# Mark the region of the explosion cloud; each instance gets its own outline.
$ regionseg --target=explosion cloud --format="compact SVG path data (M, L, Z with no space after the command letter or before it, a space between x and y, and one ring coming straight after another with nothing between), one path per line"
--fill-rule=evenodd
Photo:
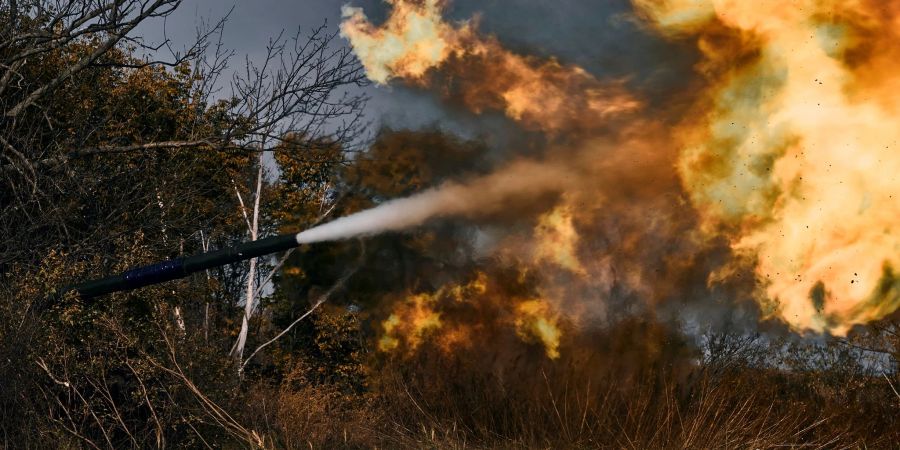
M701 101L704 109L700 119L687 121L680 131L684 148L678 165L684 184L710 228L728 227L734 249L755 258L760 300L773 302L773 313L797 328L846 334L850 326L878 319L900 307L896 274L900 241L895 219L900 211L897 196L900 161L897 151L898 97L883 90L888 86L872 70L891 74L895 65L863 47L862 37L872 38L867 45L881 45L875 35L897 36L896 9L877 2L808 0L793 3L725 1L672 2L637 0L636 4L662 33L697 36L712 79L712 88ZM724 28L732 35L727 48L715 43L712 36Z
M639 91L622 79L600 79L578 66L508 51L497 38L479 34L477 19L453 24L443 20L444 1L391 0L389 17L380 25L371 23L361 8L345 7L341 29L374 82L384 84L399 82L436 92L450 104L461 105L476 115L490 110L503 113L522 128L541 132L550 138L538 157L514 158L489 175L451 182L405 199L395 200L298 234L300 244L411 228L436 217L463 216L477 219L493 212L511 210L537 196L553 194L556 203L532 218L530 232L511 231L493 249L499 255L511 255L544 275L531 297L466 291L491 305L506 302L513 316L502 320L525 342L540 342L549 358L559 357L561 330L612 320L613 315L676 301L723 301L739 310L744 299L756 300L756 317L783 322L795 330L845 334L854 326L883 318L900 307L900 282L894 273L900 248L897 226L900 159L896 150L900 106L891 77L900 12L877 2L813 0L794 2L719 0L685 1L631 0L646 29L666 39L695 43L699 52L697 91L689 93L690 114L674 117L647 109ZM468 341L471 326L457 323L440 309L453 298L439 291L432 295L415 294L400 302L384 325L383 350L414 346L425 334L442 334L445 347Z

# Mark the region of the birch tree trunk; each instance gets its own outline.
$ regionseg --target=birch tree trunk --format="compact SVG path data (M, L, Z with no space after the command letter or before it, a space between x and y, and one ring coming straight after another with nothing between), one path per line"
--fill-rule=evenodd
M246 297L241 327L238 338L232 350L232 356L240 363L242 360L248 334L249 330L249 321L252 316L256 303L256 291L254 288L256 276L257 262L257 257L250 260L246 291ZM257 162L259 167L254 197L254 202L252 216L252 221L249 226L250 240L255 241L258 237L259 214L263 172L262 151ZM241 200L242 207L243 209L243 201Z

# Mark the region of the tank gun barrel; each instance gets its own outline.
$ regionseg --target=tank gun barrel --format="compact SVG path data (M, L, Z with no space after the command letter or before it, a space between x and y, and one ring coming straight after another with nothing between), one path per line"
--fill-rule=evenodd
M200 271L294 248L299 245L295 233L270 237L188 257L178 258L129 270L113 276L81 283L64 289L62 294L75 289L84 300L115 292L126 291L181 278Z

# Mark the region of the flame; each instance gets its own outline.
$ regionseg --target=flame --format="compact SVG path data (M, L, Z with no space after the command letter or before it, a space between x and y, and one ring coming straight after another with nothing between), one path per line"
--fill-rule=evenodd
M574 224L574 214L570 206L562 204L540 217L534 233L536 242L534 256L536 262L550 262L575 274L582 275L588 274L577 256L577 250L579 242L579 236Z
M344 6L341 34L348 39L371 80L383 85L396 77L417 84L430 84L426 76L430 69L439 68L452 72L453 84L459 85L458 91L446 91L449 97L457 97L475 113L488 109L500 109L508 116L531 128L552 132L582 127L595 127L600 120L637 109L641 104L629 94L621 81L602 83L579 66L564 65L554 59L545 60L516 54L506 50L495 38L483 38L477 35L473 20L454 26L444 22L441 15L445 2L436 0L387 0L393 10L382 26L373 26L361 8Z
M734 250L755 256L761 302L775 301L774 313L796 329L845 334L852 326L881 318L900 307L899 283L893 268L900 264L900 229L896 223L900 205L895 197L900 191L900 154L896 148L900 135L900 97L872 74L896 72L898 60L867 56L861 43L877 48L879 34L895 39L900 27L896 9L882 8L879 2L806 0L792 2L720 0L632 0L653 25L669 35L696 35L705 60L701 66L713 85L698 120L686 122L683 133L684 148L678 168L695 205L703 212L707 231L730 233Z
M383 84L396 77L415 79L421 78L427 70L442 63L458 45L457 39L466 29L455 29L440 20L444 1L434 0L419 2L403 0L386 0L392 7L392 14L380 28L372 25L369 21L362 8L346 5L342 7L342 15L344 19L340 27L342 36L350 40L356 53L365 67L367 75L372 81Z
M385 352L390 352L402 347L410 351L416 350L427 336L437 333L445 325L441 318L442 313L436 309L448 302L461 302L471 297L484 294L487 282L486 277L483 273L478 273L474 280L464 285L446 286L433 293L422 293L410 296L403 301L396 304L393 311L382 324L384 332L379 341L379 349ZM445 349L451 349L468 341L465 330L457 328L444 331L443 341Z
M535 341L540 342L544 347L547 357L554 359L559 358L560 354L559 350L560 340L562 334L558 325L558 319L552 315L549 304L542 299L525 301L517 305L516 310L515 326L517 334L526 342Z
M382 324L385 333L379 341L379 349L383 351L390 351L398 348L402 342L408 350L414 350L420 345L428 333L442 326L440 313L434 311L433 307L437 300L437 295L419 294L409 298L407 302L399 304L395 310Z
M432 293L422 293L410 296L403 301L395 303L392 313L381 323L384 332L379 341L379 349L384 352L406 351L410 355L427 341L448 354L465 348L470 349L489 342L502 340L499 336L506 332L527 344L540 344L549 358L554 359L560 356L561 319L547 299L536 299L522 296L518 293L525 283L521 279L513 281L508 285L479 271L475 278L467 283L446 285Z

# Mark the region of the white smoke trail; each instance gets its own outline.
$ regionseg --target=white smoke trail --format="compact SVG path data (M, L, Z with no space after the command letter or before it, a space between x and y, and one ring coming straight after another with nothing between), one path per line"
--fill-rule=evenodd
M510 201L563 190L573 180L572 173L562 167L533 161L519 161L498 172L475 179L465 184L451 183L406 198L389 201L374 208L356 213L299 233L296 237L298 244L302 244L372 235L384 232L401 230L420 225L432 218L493 212L508 207Z

